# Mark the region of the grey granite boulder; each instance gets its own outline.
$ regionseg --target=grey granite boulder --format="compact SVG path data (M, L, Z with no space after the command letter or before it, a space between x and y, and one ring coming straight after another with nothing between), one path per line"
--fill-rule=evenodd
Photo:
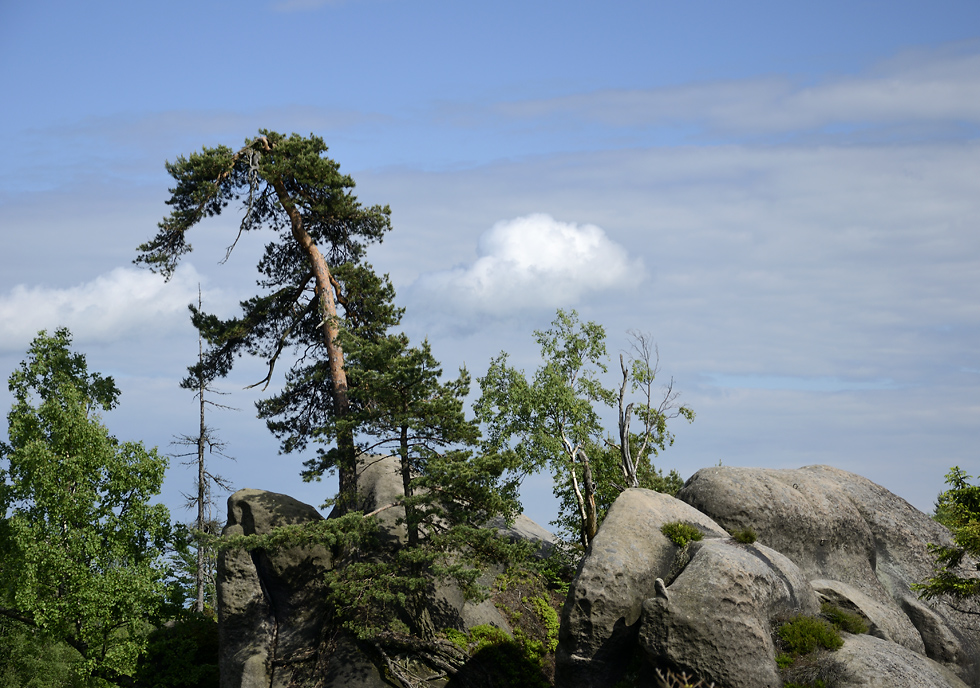
M322 624L327 612L320 594L323 575L332 565L330 553L323 547L286 547L271 555L263 551L228 550L219 555L217 584L220 651L219 663L222 688L285 688L292 681L294 673L315 662ZM246 488L237 492L228 499L228 520L223 536L266 534L278 526L297 524L323 518L314 508L285 495Z
M689 561L677 578L660 593L644 602L638 642L650 666L668 665L694 674L719 686L736 686L750 688L779 688L783 683L776 663L772 633L779 620L798 614L819 614L820 603L800 569L787 558L768 547L719 539L690 543Z
M843 648L832 654L834 658L845 666L851 678L838 684L839 688L968 688L968 684L964 683L955 673L945 666L899 645L868 635L847 635Z
M610 509L579 568L563 608L556 663L556 684L565 688L606 686L614 684L634 649L644 600L654 596L656 579L669 578L678 548L661 533L661 526L670 522L679 521L695 525L709 537L727 537L727 533L708 517L672 496L637 488L624 491Z
M973 620L947 606L920 601L910 587L933 573L928 543L950 543L950 532L900 498L864 477L828 466L811 466L793 470L716 467L699 470L678 493L678 498L701 510L727 529L750 527L756 531L759 541L789 557L812 580L827 588L827 580L845 584L849 592L841 595L865 610L880 635L942 663L969 682L977 675L980 661L980 631Z

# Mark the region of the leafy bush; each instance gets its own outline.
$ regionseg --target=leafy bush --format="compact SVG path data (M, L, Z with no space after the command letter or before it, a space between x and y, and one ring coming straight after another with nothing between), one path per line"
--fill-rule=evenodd
M825 602L821 606L821 615L833 624L837 629L854 634L864 634L868 632L868 625L864 618L859 614L847 611L839 607Z
M837 650L843 645L843 641L838 630L827 620L803 615L799 615L781 626L777 632L788 653L798 656L808 654L820 648L831 650Z
M661 528L661 532L672 542L679 547L683 547L690 541L699 541L703 539L703 532L696 527L682 522L672 522L664 524Z
M753 529L749 528L745 528L731 532L732 537L738 542L744 544L751 544L755 542L757 538L757 535Z

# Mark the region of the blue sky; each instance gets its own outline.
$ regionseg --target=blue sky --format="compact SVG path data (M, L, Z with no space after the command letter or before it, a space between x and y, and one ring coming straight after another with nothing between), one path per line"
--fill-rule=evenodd
M626 345L626 329L648 331L659 344L662 368L699 416L657 462L686 476L714 464L779 467L826 463L868 476L927 511L952 464L980 474L980 155L980 5L974 2L743 2L494 2L378 0L205 3L64 2L0 3L0 117L6 144L0 160L0 373L12 371L37 329L69 325L94 368L114 375L123 391L121 407L106 417L113 432L170 450L171 437L194 431L194 402L176 384L197 348L185 311L202 282L206 303L227 314L252 291L261 236L240 245L229 264L218 265L236 222L231 214L203 228L180 275L167 285L131 265L136 245L153 235L168 196L164 161L208 145L238 145L260 128L321 134L366 203L391 204L395 230L368 258L391 277L407 310L404 327L415 340L428 335L448 371L464 363L476 377L502 348L529 371L538 364L530 331L546 326L559 306L605 324L613 355ZM254 394L240 389L263 375L246 363L224 387L237 411L213 417L237 462L219 468L236 486L276 489L319 504L328 488L299 481L302 457L277 456L275 443L251 412ZM526 512L544 524L553 516L547 477L526 483ZM176 513L192 474L174 463L164 496Z

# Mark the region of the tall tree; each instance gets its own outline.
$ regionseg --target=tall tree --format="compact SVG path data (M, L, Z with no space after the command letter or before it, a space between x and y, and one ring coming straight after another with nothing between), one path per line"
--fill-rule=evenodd
M166 571L161 557L173 536L167 508L149 501L160 492L167 460L137 442L121 442L109 434L96 413L114 408L120 394L111 378L88 372L84 355L70 352L71 334L64 328L50 336L42 331L30 346L28 357L8 379L15 400L8 417L8 444L0 444L0 457L6 466L0 472L0 614L31 628L47 638L67 643L79 653L86 673L122 685L130 684L137 656L144 645L147 622L160 613L166 599Z
M544 362L529 383L523 372L508 366L506 352L493 359L486 376L479 380L482 394L475 407L479 420L487 425L487 449L493 454L509 449L516 452L522 465L533 471L549 465L555 477L555 492L560 498L570 486L578 519L578 539L584 548L590 543L598 528L596 489L590 454L595 455L594 448L602 446L603 428L595 404L612 405L614 392L602 386L598 376L608 370L603 360L607 358L604 329L593 322L579 323L576 312L559 310L550 330L534 332Z
M667 421L681 416L692 423L696 414L690 408L676 403L679 396L672 379L664 386L662 395L656 395L654 386L659 369L659 351L648 334L630 331L631 353L619 356L622 377L618 395L619 443L608 442L619 451L621 468L626 487L654 487L660 491L676 492L681 486L680 476L673 470L666 480L653 467L650 458L674 443L674 436L667 428ZM642 422L642 430L638 433L631 432L631 423L634 416ZM627 402L628 391L640 394L640 402Z
M576 312L559 309L550 329L534 333L543 362L530 381L522 371L509 366L506 352L493 359L485 377L479 379L481 394L475 405L477 417L486 427L485 451L492 454L512 453L527 472L549 467L555 479L554 492L560 502L560 515L555 524L572 533L583 548L589 546L608 507L625 487L637 486L673 492L681 485L680 477L673 471L666 477L654 467L649 458L673 440L665 425L668 419L680 415L692 420L694 413L685 407L674 409L676 395L670 385L662 402L655 406L652 388L657 366L651 362L648 342L645 355L642 341L635 359L620 361L624 377L618 396L620 406L619 443L612 441L604 429L598 408L615 405L617 394L601 383L601 376L608 371L604 328L593 322L580 323ZM642 419L645 429L640 433L630 432L630 418L634 413ZM627 390L642 392L639 404L626 403Z
M366 245L380 240L391 227L388 206L363 207L352 193L354 179L340 173L338 164L326 156L327 148L321 137L286 136L262 129L259 136L248 140L238 152L224 146L204 149L165 166L176 183L167 202L172 208L152 240L141 245L136 261L170 278L181 257L191 250L186 232L204 219L220 214L231 201L243 201L242 219L226 260L244 232L267 228L275 233L258 265L260 294L242 302L242 316L223 320L194 308L194 322L210 345L203 366L218 376L227 375L237 357L244 353L260 357L268 364L268 375L258 383L268 385L283 350L294 349L301 354L287 375L287 388L264 407L272 429L286 452L305 447L308 436L330 416L342 417L350 411L349 384L338 334L341 325L356 326L377 315L363 305L364 287L377 288L387 280L375 278L363 260ZM338 436L339 451L333 455L339 476L339 509L348 510L356 492L356 460L353 436Z

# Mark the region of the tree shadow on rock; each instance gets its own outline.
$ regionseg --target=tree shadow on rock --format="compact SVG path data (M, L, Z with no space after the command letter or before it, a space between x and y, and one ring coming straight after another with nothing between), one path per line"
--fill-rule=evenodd
M520 646L512 642L507 642L484 647L476 653L471 658L448 683L446 688L550 688L551 684L546 678L539 664L527 657Z

